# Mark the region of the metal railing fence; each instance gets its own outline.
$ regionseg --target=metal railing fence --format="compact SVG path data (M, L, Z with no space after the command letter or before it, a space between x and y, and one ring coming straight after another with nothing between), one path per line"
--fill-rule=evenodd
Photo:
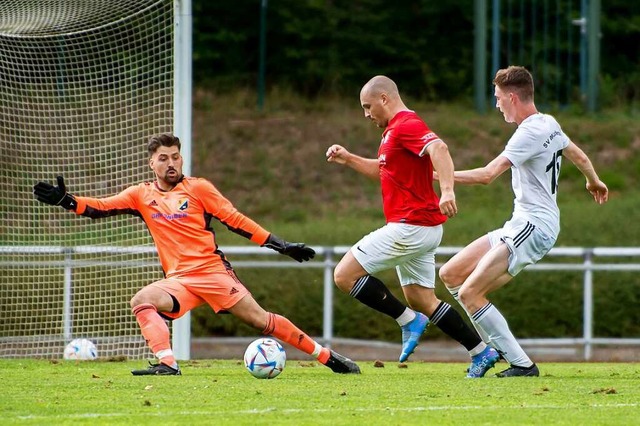
M581 258L580 262L543 262L528 267L526 271L583 271L583 331L581 337L559 338L544 338L522 339L523 344L535 346L552 346L581 345L584 349L584 360L591 359L593 345L640 345L640 338L602 338L593 336L593 272L598 271L640 271L640 262L632 263L594 263L594 258L619 258L640 257L640 247L600 247L592 248L570 247L555 247L547 254L547 258ZM57 267L64 268L64 300L63 327L66 338L71 337L72 324L71 299L73 293L72 270L78 267L104 266L125 267L141 267L158 266L157 261L119 261L83 260L75 259L75 255L98 254L154 254L156 251L154 246L133 246L129 247L109 246L80 246L72 247L50 246L0 246L0 255L63 255L63 260L50 261L24 260L0 261L0 268L5 270L15 268ZM290 261L271 250L253 246L232 246L223 248L226 254L273 257L278 255L278 260L234 260L233 267L270 268L323 268L323 343L330 345L333 339L333 270L340 257L349 250L349 246L313 247L317 255L313 261L302 263ZM437 255L451 256L457 253L462 247L439 247Z

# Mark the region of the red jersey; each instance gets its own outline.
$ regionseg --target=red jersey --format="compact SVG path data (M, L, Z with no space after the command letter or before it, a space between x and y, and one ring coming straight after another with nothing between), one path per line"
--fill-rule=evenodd
M448 218L439 211L439 199L433 188L433 168L430 158L425 149L428 144L440 140L438 136L432 132L423 120L413 111L401 111L390 120L387 127L383 133L378 155L383 205L383 209L387 223L404 223L425 226L434 226L444 223Z
M118 214L131 214L141 217L145 222L156 245L160 261L166 276L170 277L191 272L206 272L225 271L231 267L218 247L213 230L210 226L210 219L216 218L231 230L263 246L270 234L255 222L242 214L210 182L202 178L184 177L170 192L162 190L153 182L146 182L128 188L116 195L100 199L75 196L78 205L75 213L93 218L112 216Z

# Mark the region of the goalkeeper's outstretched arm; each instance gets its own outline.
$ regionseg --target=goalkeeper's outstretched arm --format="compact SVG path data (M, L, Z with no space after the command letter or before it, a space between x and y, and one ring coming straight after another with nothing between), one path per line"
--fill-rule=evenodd
M77 214L94 219L112 216L122 214L131 214L136 216L140 216L139 211L132 207L127 191L112 197L102 199L98 199L83 197L78 197L67 192L63 176L57 176L57 187L46 182L38 182L33 188L33 193L37 200L46 204L63 207L67 210L73 211Z

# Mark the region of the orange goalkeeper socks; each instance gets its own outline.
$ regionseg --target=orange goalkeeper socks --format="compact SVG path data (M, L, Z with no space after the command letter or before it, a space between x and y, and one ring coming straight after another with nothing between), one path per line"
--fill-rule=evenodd
M318 361L325 365L329 358L330 354L329 349L323 347L317 343L285 317L272 313L268 313L267 321L267 325L262 333L266 335L271 335L295 347L303 352L313 356L318 359Z
M177 364L170 345L170 333L167 325L160 315L159 315L155 306L151 304L146 303L135 306L132 310L140 327L142 334L151 350L160 361L162 363L172 367L177 368Z

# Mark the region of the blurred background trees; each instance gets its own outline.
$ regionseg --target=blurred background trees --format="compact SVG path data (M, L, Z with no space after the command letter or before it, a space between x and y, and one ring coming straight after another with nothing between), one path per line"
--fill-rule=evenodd
M336 1L326 0L270 0L266 8L266 71L264 77L268 87L286 87L309 97L330 94L354 95L368 78L376 74L386 74L401 82L403 91L416 99L447 101L469 100L473 97L474 0L458 0L454 2L441 2L430 0L399 0L392 2L380 0ZM194 74L196 85L210 86L218 90L231 90L241 87L255 87L258 80L261 6L266 0L238 0L231 2L193 0L194 30ZM567 101L579 100L580 26L570 22L581 18L581 0L500 0L500 67L508 66L508 61L530 68L545 63L563 62L572 70L574 77L563 77L563 81L578 88L574 90L561 89ZM599 83L602 103L610 106L640 101L640 3L626 0L608 0L601 3L601 50ZM487 50L491 50L492 10L494 2L487 0L488 34ZM533 72L540 84L543 72ZM493 71L487 69L489 87Z

